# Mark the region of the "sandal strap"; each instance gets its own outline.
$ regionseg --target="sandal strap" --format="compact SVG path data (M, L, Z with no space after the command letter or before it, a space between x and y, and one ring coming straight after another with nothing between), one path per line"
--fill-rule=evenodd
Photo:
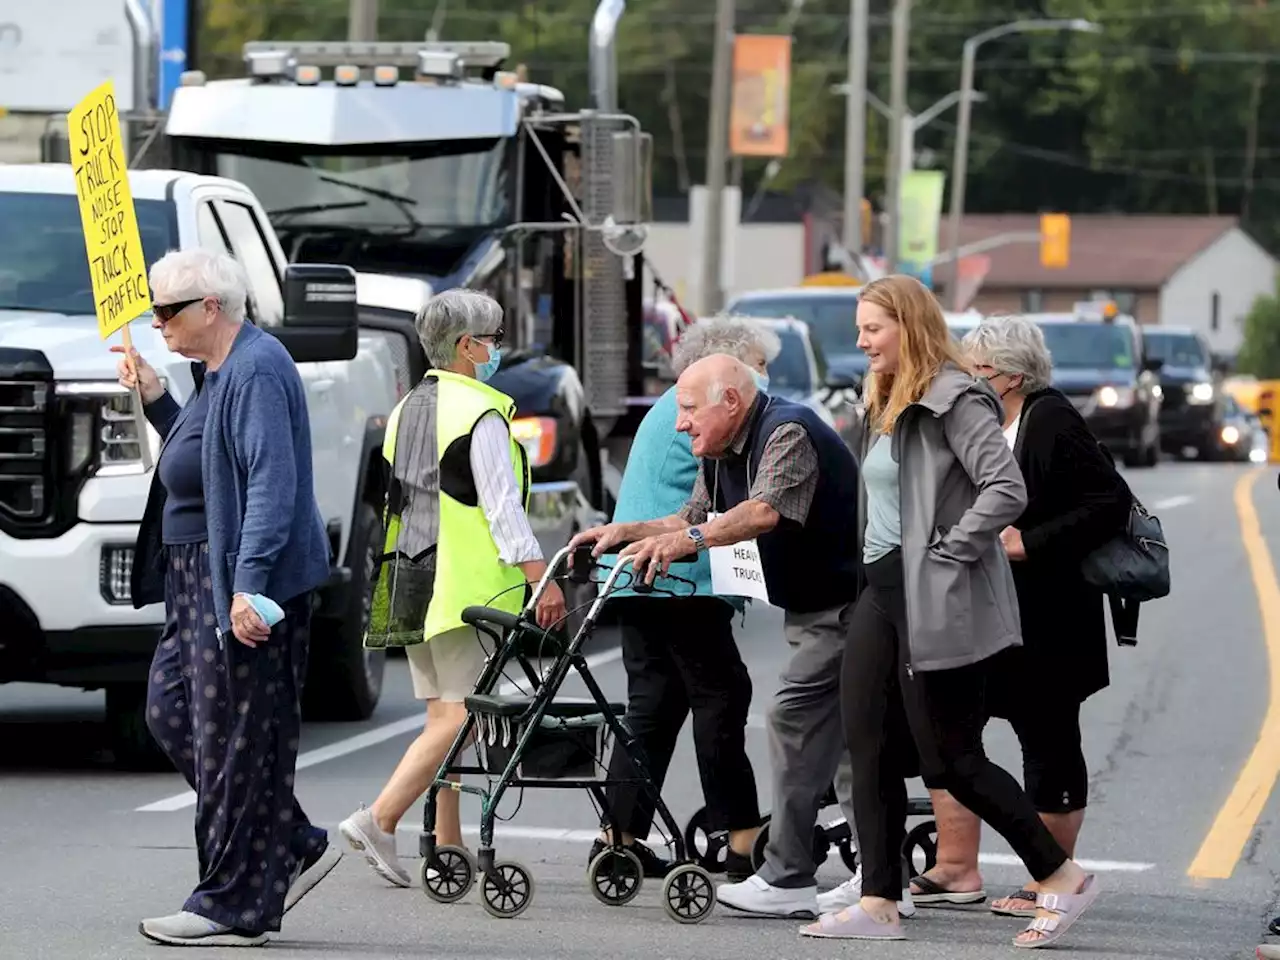
M1005 899L1027 901L1035 904L1037 900L1037 893L1026 889L1021 889L1010 895Z
M1038 917L1031 921L1027 929L1029 931L1034 931L1046 934L1051 934L1058 928L1060 921L1056 915L1049 917Z
M1036 898L1037 907L1048 910L1058 915L1069 913L1073 910L1077 896L1073 894L1051 893L1041 893Z

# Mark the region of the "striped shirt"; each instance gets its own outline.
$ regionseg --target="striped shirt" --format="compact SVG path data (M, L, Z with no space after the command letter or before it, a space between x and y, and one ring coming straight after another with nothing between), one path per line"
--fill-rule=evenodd
M482 416L473 428L470 452L470 461L480 506L486 518L502 562L510 566L543 559L542 549L534 534L522 504L512 461L509 427L499 412L494 411Z
M802 424L792 422L783 424L776 428L766 441L756 475L751 479L749 498L769 505L781 516L800 524L805 522L816 491L818 476L818 453ZM712 496L706 485L705 472L709 468L714 478L716 460L704 457L689 500L677 515L691 525L704 523L713 506ZM751 428L765 407L759 403L734 437L725 456L743 458Z

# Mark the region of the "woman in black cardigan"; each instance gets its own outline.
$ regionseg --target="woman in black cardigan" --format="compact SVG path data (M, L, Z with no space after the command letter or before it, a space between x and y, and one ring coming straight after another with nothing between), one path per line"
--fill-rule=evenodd
M986 377L1003 402L1005 434L1024 474L1029 500L1022 517L1001 535L1014 570L1024 645L1002 653L1001 669L988 694L987 712L1009 720L1023 748L1024 787L1058 843L1073 857L1085 810L1088 775L1081 744L1080 704L1109 683L1105 597L1082 578L1081 563L1087 555L1123 530L1132 501L1129 489L1069 398L1050 386L1051 362L1040 327L1021 316L986 318L963 342L978 374ZM939 832L937 866L912 882L912 897L918 905L979 902L985 898L977 861L981 821L943 791L931 790ZM1036 884L1029 882L1023 890L992 903L994 913L1019 917L1036 915Z

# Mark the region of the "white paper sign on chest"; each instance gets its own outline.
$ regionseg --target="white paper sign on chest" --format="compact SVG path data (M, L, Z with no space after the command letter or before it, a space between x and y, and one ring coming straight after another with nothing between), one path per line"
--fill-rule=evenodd
M718 595L747 597L769 603L768 592L758 546L755 540L751 539L730 545L713 547L708 550L710 562L713 592ZM707 519L714 519L714 514Z

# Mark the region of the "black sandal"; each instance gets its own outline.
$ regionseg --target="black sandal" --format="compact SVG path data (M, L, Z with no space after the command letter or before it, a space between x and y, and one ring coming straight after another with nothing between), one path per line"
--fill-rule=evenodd
M911 891L912 902L918 905L925 906L938 904L967 905L981 903L986 899L986 892L983 888L975 891L949 891L925 875L918 875L911 879L910 883L919 887L921 892Z
M1037 907L1037 896L1035 892L1024 889L1023 888L1003 899L1026 901L1030 903L1030 909L1013 909L1006 907L998 908L993 904L990 909L992 913L997 915L1021 918L1036 915Z

